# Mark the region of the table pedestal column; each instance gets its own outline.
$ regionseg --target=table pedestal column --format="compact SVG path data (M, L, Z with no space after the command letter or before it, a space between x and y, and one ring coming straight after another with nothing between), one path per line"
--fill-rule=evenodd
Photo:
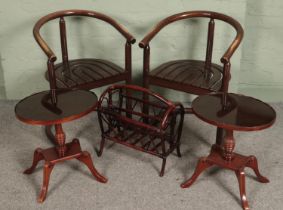
M65 134L63 131L61 124L56 124L55 127L56 134L55 135L56 144L58 146L46 149L39 148L35 150L34 155L32 166L24 171L25 174L31 174L36 167L39 161L43 160L45 161L43 175L43 183L40 194L37 201L41 203L45 200L47 194L50 175L54 166L56 163L75 158L83 163L88 167L92 174L99 182L106 183L107 179L98 172L94 166L90 154L86 151L82 151L80 146L79 139L73 139L73 141L69 143L65 144Z
M55 127L53 126L49 125L44 127L45 128L45 132L48 139L55 145L57 144L57 143L54 133L51 131L54 129L51 129Z
M193 174L190 179L189 179L182 184L181 185L182 188L187 188L191 186L196 180L201 173L206 169L214 165L224 168L229 169L234 171L237 177L239 185L242 206L244 210L250 209L248 203L246 196L245 183L245 177L244 168L247 167L251 168L255 173L259 182L266 183L270 181L265 177L260 174L256 157L254 156L244 156L233 152L235 145L235 141L233 135L233 130L224 130L225 134L222 145L215 144L212 146L210 154L206 157L202 157L200 158Z

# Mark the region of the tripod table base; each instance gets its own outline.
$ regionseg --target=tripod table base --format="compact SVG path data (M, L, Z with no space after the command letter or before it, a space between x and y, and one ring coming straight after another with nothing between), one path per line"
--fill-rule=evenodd
M106 183L107 179L98 172L94 166L90 155L87 151L82 151L78 139L74 139L71 143L67 143L66 146L66 152L64 156L60 157L58 154L57 148L55 147L49 148L44 150L39 148L35 150L34 155L32 166L24 171L25 174L30 174L33 172L37 165L39 161L43 160L45 161L43 173L43 183L40 194L37 200L40 204L41 203L45 200L47 194L50 175L54 166L56 163L75 158L83 163L88 167L92 174L99 182Z
M246 195L245 184L245 177L244 168L247 167L252 168L255 173L259 182L266 183L270 182L266 177L262 176L259 171L258 166L257 160L255 156L245 156L235 153L232 154L232 160L230 161L224 160L222 154L223 152L220 146L216 145L213 145L210 154L206 157L200 158L193 175L186 181L180 186L183 188L187 188L191 186L196 180L201 173L206 169L214 165L224 168L229 169L234 171L237 177L239 183L240 195L243 209L246 210L250 209L248 203Z

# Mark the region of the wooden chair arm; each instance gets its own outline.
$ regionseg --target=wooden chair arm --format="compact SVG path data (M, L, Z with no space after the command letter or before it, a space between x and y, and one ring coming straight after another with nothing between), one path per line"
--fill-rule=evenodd
M230 24L236 29L237 33L237 35L235 39L226 52L222 57L225 61L225 59L229 59L237 48L241 41L243 37L244 32L242 27L239 22L232 18L226 15L220 13L209 11L186 11L188 12L179 13L168 17L160 21L140 42L139 45L142 49L149 45L149 43L156 35L159 31L167 25L173 22L180 20L199 17L199 18L203 17L216 19L221 20Z
M64 10L62 11L58 11L47 15L38 20L35 25L33 29L33 33L34 37L41 48L45 53L49 59L52 58L55 62L56 58L56 57L54 53L51 49L47 44L40 34L40 28L47 22L54 19L67 16L84 16L96 18L108 23L111 25L119 32L125 37L128 43L134 44L136 40L123 26L118 23L113 19L103 14L94 11L86 10Z
M244 32L241 26L240 25L240 30L241 30L239 34L238 32L235 38L229 47L221 58L221 60L220 60L223 64L231 62L230 61L230 59L240 44L243 38Z

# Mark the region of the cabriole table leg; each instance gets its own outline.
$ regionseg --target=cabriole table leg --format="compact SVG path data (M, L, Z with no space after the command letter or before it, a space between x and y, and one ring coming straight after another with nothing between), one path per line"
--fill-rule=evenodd
M205 170L211 166L213 165L207 161L207 158L203 157L201 158L200 158L197 165L194 173L191 178L186 181L182 184L181 185L182 188L187 188L191 186L196 180L201 173Z

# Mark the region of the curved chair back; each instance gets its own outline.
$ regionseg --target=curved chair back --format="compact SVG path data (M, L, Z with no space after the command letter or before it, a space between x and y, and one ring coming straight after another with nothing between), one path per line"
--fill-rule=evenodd
M243 38L244 32L242 27L240 23L231 17L224 14L219 13L210 11L186 11L188 12L179 13L168 17L160 21L142 40L139 44L140 48L144 48L144 86L148 88L149 82L148 78L150 69L149 64L150 56L150 41L165 27L173 22L185 19L200 18L209 18L208 28L206 54L204 68L205 73L203 74L209 76L210 71L213 66L212 61L212 57L214 37L215 20L219 20L224 22L230 25L235 29L236 33L235 37L220 59L224 66L223 67L222 72L223 76L219 90L224 91L228 91L228 83L230 79L230 59L233 54L238 47L241 42ZM207 93L208 92L215 91L215 89L211 90L210 91L210 87L205 88L190 86L189 89L184 91L195 94ZM179 85L175 85L170 87L173 89L182 90ZM167 86L160 84L164 82L162 82L158 81L155 85ZM198 64L190 62L188 65L192 64L200 67L199 62Z
M50 78L50 84L54 89L56 86L56 80L60 87L90 89L113 83L118 81L125 80L130 81L131 73L131 44L135 43L135 39L124 27L108 16L94 11L84 10L62 10L64 11L59 11L46 15L37 21L33 29L33 34L35 39L48 58L48 73L47 77ZM93 18L101 20L115 28L126 40L125 49L125 69L120 69L115 65L105 61L97 60L77 60L73 62L70 62L68 55L66 31L66 26L65 17L69 16L80 16ZM63 65L58 66L58 75L55 71L57 71L56 67L54 67L54 62L56 61L57 57L51 48L43 38L40 33L41 28L48 22L57 18L59 22L62 56ZM73 74L70 65L76 66L82 65L83 62L84 68L95 68L92 73L81 73L81 69L78 71L80 75ZM59 79L54 80L57 75ZM61 73L65 74L62 77ZM112 77L115 74L116 78ZM92 67L88 66L92 65Z

